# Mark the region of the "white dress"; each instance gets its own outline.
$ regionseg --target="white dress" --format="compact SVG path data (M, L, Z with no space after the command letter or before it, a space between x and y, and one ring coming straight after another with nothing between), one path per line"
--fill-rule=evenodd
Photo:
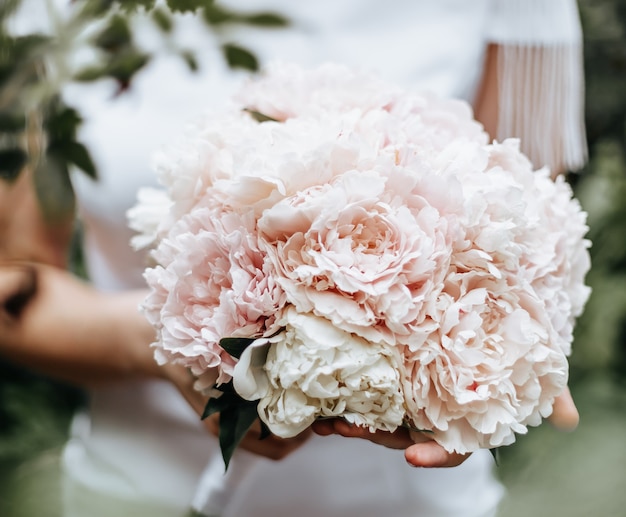
M385 0L317 0L313 2L267 0L255 2L252 10L275 10L293 20L288 29L236 30L232 38L254 50L263 62L276 57L308 64L331 60L365 67L404 85L470 99L477 88L486 44L490 41L507 41L506 25L520 19L514 12L522 4L542 4L534 0ZM87 117L81 136L88 143L99 167L100 179L97 183L79 174L74 177L86 234L86 257L92 281L101 290L119 290L144 286L142 275L145 257L130 250L125 211L134 204L137 187L156 183L151 167L151 153L179 136L184 123L227 96L238 77L221 65L214 39L190 16L178 17L180 43L200 51L202 73L193 76L179 59L164 54L140 73L131 91L114 99L112 83L68 88L66 101L78 106ZM198 419L171 385L160 381L131 381L92 391L88 411L77 415L64 454L66 517L125 516L177 517L186 514L205 465L219 452L216 440L206 434ZM494 477L490 452L478 451L458 468L433 470L409 468L400 452L359 440L316 436L280 463L264 459L244 481L223 517L339 516L380 517L468 517L494 515L504 490ZM562 26L568 16L571 27L557 40L569 44L579 36L574 1L549 0ZM252 2L233 0L226 3L234 8L250 8ZM138 30L146 45L154 43L148 28ZM529 31L520 30L519 42L523 43Z

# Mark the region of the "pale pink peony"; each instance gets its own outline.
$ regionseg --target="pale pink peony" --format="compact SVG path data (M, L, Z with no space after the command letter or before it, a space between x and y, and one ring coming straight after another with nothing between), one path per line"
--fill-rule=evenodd
M252 215L223 214L215 213L205 208L198 208L176 223L166 239L162 240L153 255L159 265L146 270L145 277L152 291L143 304L143 312L158 331L155 353L158 363L173 362L189 367L194 374L199 376L208 369L220 369L216 378L218 383L228 382L236 361L218 345L222 337L257 336L275 332L275 320L284 304L284 295L269 271L270 265L259 250Z
M323 111L331 111L335 113L344 113L353 110L365 111L388 106L402 90L385 83L375 76L364 71L359 71L334 63L325 63L313 69L306 69L291 63L276 61L269 64L261 75L251 80L234 96L240 105L280 121L284 121L291 118L316 117Z
M443 285L443 276L448 267L450 250L446 220L420 196L413 193L414 179L387 163L386 175L371 171L348 171L329 184L308 189L281 202L264 212L258 223L261 241L276 271L276 280L284 290L290 303L303 313L312 312L327 319L339 328L375 342L384 341L391 345L407 339L412 330L423 322L428 301L436 298Z
M425 340L417 334L405 349L405 391L407 395L408 415L415 427L433 432L434 438L448 450L467 452L480 447L496 447L514 442L514 433L525 433L528 425L536 425L551 412L554 399L567 384L567 362L573 319L589 294L582 281L588 266L587 242L582 238L586 231L584 216L565 183L550 181L547 171L533 171L528 160L520 153L516 140L487 146L488 158L483 171L467 169L467 152L456 173L463 186L464 211L462 217L465 238L456 241L445 286L437 301L437 329Z

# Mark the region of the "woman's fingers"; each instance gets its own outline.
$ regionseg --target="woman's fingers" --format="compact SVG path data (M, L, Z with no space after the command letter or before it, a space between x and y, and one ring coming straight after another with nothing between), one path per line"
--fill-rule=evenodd
M2 265L0 268L0 317L3 322L8 323L18 319L23 310L36 293L37 289L37 277L36 270L32 267L25 265Z
M309 429L291 438L282 438L272 435L263 438L260 423L257 419L243 438L238 446L252 453L274 460L281 460L297 449L308 440L313 432ZM219 414L213 414L204 420L205 427L214 435L218 437L219 431Z
M180 365L167 363L159 367L161 375L168 380L175 386L191 407L200 417L203 413L209 398L194 388L195 379L188 369Z
M425 434L411 431L401 427L392 433L384 431L371 432L365 427L350 424L342 418L317 420L310 429L294 438L284 440L273 435L261 440L261 429L257 422L242 440L241 447L252 452L275 460L282 459L305 442L312 432L322 436L335 434L351 438L361 438L392 449L404 449L406 461L412 466L429 468L440 467L453 467L461 464L468 458L469 454L450 453ZM555 400L554 410L549 420L558 430L571 431L578 425L579 415L568 388ZM175 367L175 373L170 370L170 376L195 410L201 415L207 398L193 388L193 377L182 367ZM210 432L217 436L219 432L219 415L213 415L203 421Z
M264 457L274 460L282 459L301 446L311 436L312 431L308 430L292 438L284 439L271 435L262 439L261 423L257 420L242 439L238 446L244 449ZM195 379L186 368L176 365L165 365L164 369L165 375L178 389L189 404L200 417L204 411L208 398L194 388ZM203 424L208 431L215 436L219 436L219 414L213 414L203 420Z
M452 467L458 466L468 458L471 454L461 454L448 452L435 442L431 440L428 440L423 442L414 444L405 449L405 459L411 466L431 468Z
M336 434L346 437L365 439L377 444L394 449L405 449L405 460L411 465L417 467L450 467L459 465L468 458L470 454L449 453L425 434L408 430L402 427L393 432L379 431L371 432L366 428L350 424L342 419L329 419L315 422L312 427L315 433L324 436Z
M394 449L404 449L414 443L409 435L409 431L404 428L399 428L393 432L380 431L370 432L368 428L351 424L344 420L337 418L317 421L313 424L312 428L315 433L324 436L334 434L338 434L345 437L360 438Z
M548 419L553 426L558 430L567 432L575 430L578 425L580 419L579 414L568 387L566 387L562 394L556 398L553 407L553 413Z

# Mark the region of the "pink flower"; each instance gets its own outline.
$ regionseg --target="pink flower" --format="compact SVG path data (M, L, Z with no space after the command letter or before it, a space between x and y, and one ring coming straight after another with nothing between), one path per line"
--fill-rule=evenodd
M259 112L276 120L283 121L291 118L316 117L323 111L330 111L343 114L352 110L367 110L387 106L401 90L385 83L375 76L362 71L357 71L335 63L326 63L314 69L306 69L294 64L276 61L268 65L261 76L250 81L235 95L235 100L242 106Z
M567 384L567 363L573 318L588 296L583 280L588 267L587 242L582 238L586 232L583 214L563 182L552 183L546 171L534 172L514 140L487 147L488 158L482 171L460 166L455 173L464 187L462 197L465 206L460 216L465 236L455 242L445 286L436 303L438 328L425 339L415 333L405 350L405 390L409 417L416 428L432 431L436 440L449 450L465 452L481 447L496 447L514 442L514 433L525 433L528 425L537 425L551 413L554 399Z
M311 312L327 319L339 328L373 341L383 340L391 344L404 339L425 319L425 308L442 288L450 251L446 220L420 196L412 192L415 180L402 171L392 168L385 175L374 171L348 171L329 184L308 189L281 202L265 211L258 224L264 248L276 271L276 280L286 292L288 300L302 313Z
M146 270L145 277L152 291L142 306L146 316L158 331L158 340L154 345L157 360L161 363L171 361L189 367L194 374L200 375L208 369L219 369L218 384L230 380L235 360L218 345L222 337L257 336L275 332L274 323L284 303L284 295L269 272L269 264L258 247L253 220L250 214L242 216L232 213L222 214L199 208L191 212L177 223L160 243L153 256L160 265Z
M404 387L408 416L416 428L433 432L434 438L448 450L463 453L482 448L498 447L514 442L514 433L526 433L526 425L536 425L551 413L553 400L567 384L567 360L562 350L551 341L542 301L502 280L496 279L486 272L452 273L448 279L446 291L439 297L440 327L418 346L405 348L405 368Z

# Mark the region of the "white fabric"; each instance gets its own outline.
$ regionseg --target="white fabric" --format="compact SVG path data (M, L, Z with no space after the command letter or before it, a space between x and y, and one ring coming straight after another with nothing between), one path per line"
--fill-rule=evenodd
M90 275L99 289L114 290L141 286L145 257L131 251L124 212L134 203L136 188L156 182L150 167L151 154L180 134L185 121L201 113L204 107L221 102L242 74L229 74L220 62L213 38L191 16L180 17L177 37L181 45L200 50L202 72L194 77L179 59L165 54L141 72L131 92L115 98L111 83L67 88L66 98L88 116L81 136L89 143L102 176L96 183L77 173L74 179L86 232L86 251ZM274 10L292 19L292 27L283 30L235 29L232 39L255 50L263 61L276 57L312 64L330 59L364 67L408 86L471 99L477 85L493 7L491 0L318 0L309 3L286 0L245 1L233 0L224 3L236 9ZM171 386L158 382L132 382L94 391L89 414L79 416L64 455L67 492L66 517L87 517L105 515L143 515L176 516L183 515L193 498L204 468L219 453L216 441L205 433L197 418ZM411 469L405 464L402 453L356 440L316 437L281 463L262 460L245 480L223 517L340 516L380 517L392 516L465 517L493 515L503 490L492 474L492 458L486 450L477 453L456 469L429 470ZM139 31L145 46L154 45L149 29Z
M527 45L551 45L580 44L582 35L577 6L575 0L490 0L490 6L489 23L487 29L487 37L490 41L502 44Z
M537 168L547 166L554 175L569 170L576 171L583 166L587 158L587 147L584 124L582 57L582 45L553 45L539 48L530 46L504 45L499 55L498 71L499 79L499 112L497 136L498 141L512 135L521 139L522 149Z
M587 146L584 128L582 30L575 0L492 0L487 35L488 40L501 46L498 65L499 83L499 116L496 138L500 140L511 136L520 138L522 149L537 167L548 166L554 173L580 169L587 160Z

